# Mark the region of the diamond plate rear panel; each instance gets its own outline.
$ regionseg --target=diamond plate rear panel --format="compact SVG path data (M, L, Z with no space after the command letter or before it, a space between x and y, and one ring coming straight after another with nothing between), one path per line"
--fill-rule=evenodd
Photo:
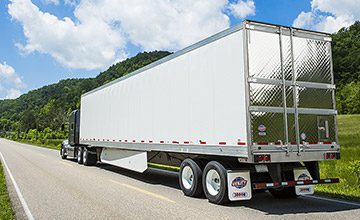
M310 115L300 114L299 117L299 124L300 140L303 141L309 142L328 141L335 141L335 136L334 117L336 116L326 116ZM321 136L322 132L325 132L325 136ZM326 132L329 132L328 133L328 137L326 137ZM326 121L327 127L327 129L325 125L325 121Z
M333 97L331 59L331 43L326 40L327 36L300 34L287 27L271 27L248 30L248 49L249 75L251 79L249 83L249 106L258 108L251 108L250 119L253 143L265 142L272 143L280 141L284 143L295 144L297 140L309 142L330 141L336 141L334 114L328 116L328 110L334 108ZM315 108L321 115L313 115L311 108ZM298 109L307 114L297 115ZM287 111L287 121L283 116ZM329 84L326 87L317 83ZM285 146L288 150L293 148ZM262 112L254 112L255 109ZM301 82L301 86L296 82ZM288 139L286 141L286 131Z
M254 77L272 79L282 79L281 67L280 58L280 53L279 36L275 34L257 31L250 31L249 34L249 71L250 77Z
M262 84L254 83L250 83L250 104L253 106L270 106L279 107L283 106L283 86L281 85ZM293 106L293 92L291 87L287 87L286 90L287 104L288 108L289 106Z
M332 90L330 89L320 89L312 88L298 87L298 93L299 107L304 108L313 108L328 109L333 109Z
M252 135L253 142L273 142L280 141L278 140L284 141L284 121L283 114L281 113L259 112L252 112L251 115L251 119Z
M331 63L330 50L330 42L321 41L317 40L295 37L293 37L294 58L294 62L296 71L296 80L299 81L315 82L322 83L332 83Z

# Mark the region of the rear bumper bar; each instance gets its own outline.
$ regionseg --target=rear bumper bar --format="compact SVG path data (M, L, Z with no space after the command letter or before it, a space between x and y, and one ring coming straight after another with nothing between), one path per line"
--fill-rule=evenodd
M253 189L265 189L272 188L285 187L289 187L301 185L311 185L322 184L339 183L339 178L329 178L327 179L312 180L294 181L281 182L265 183L254 183L253 185Z

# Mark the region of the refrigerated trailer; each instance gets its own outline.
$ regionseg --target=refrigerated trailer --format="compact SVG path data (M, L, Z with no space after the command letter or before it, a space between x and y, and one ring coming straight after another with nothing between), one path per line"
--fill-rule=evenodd
M105 163L143 173L150 163L162 164L179 167L179 185L186 196L198 196L204 193L210 202L221 204L228 201L251 199L254 190L267 189L276 197L294 197L301 195L314 193L314 184L335 183L340 180L336 178L321 179L319 174L318 161L340 159L340 149L337 136L335 98L335 90L331 52L331 38L329 34L289 27L246 20L240 24L219 33L82 95L80 110L74 111L71 116L69 141L63 143L61 154L63 158L70 156L76 157L79 163L94 165L98 162Z

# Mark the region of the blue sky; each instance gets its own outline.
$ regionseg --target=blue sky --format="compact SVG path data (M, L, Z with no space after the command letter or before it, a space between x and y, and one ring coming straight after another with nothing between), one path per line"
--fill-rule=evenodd
M129 1L113 0L96 1L74 0L0 0L0 99L9 98L15 98L28 91L68 78L94 77L115 62L131 57L142 51L163 50L175 51L213 34L236 24L247 18L254 20L299 27L330 32L334 32L343 26L348 26L360 17L358 10L359 0L349 0L344 3L334 0L277 0L273 1L265 0L212 0L206 1L184 0L180 1L146 0Z

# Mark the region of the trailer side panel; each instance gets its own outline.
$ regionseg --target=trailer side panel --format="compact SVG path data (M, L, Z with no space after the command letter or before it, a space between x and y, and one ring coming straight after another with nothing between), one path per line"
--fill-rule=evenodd
M239 156L247 156L246 139L247 141L244 72L242 31L235 31L214 41L169 60L135 75L124 79L91 93L84 95L81 100L81 127L80 131L81 143L95 146L118 147L143 150L163 150L179 152L195 152L185 148L197 148L200 153L220 155Z

